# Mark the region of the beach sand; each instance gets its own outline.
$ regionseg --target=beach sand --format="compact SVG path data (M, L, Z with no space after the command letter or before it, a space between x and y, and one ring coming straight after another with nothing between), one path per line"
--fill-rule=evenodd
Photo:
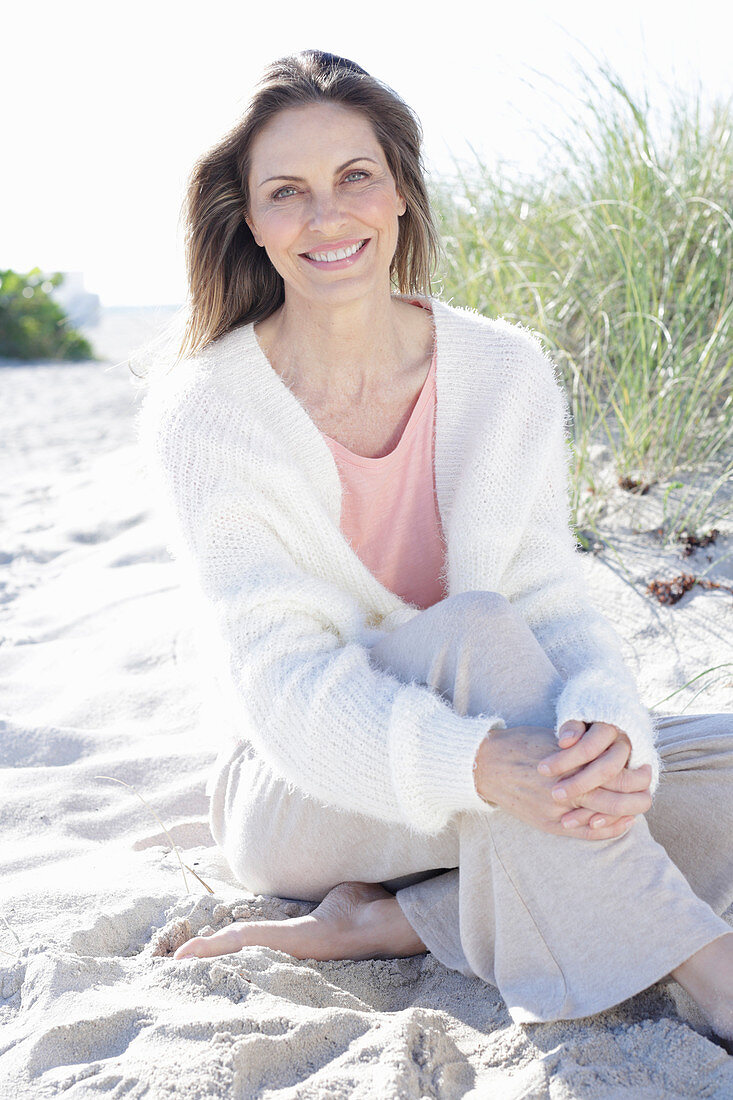
M498 990L445 968L428 953L405 960L313 962L256 946L222 958L173 961L174 948L192 935L250 916L284 917L310 912L312 903L252 896L233 876L209 834L205 783L218 749L217 732L203 723L196 640L177 565L166 551L166 533L150 497L132 426L138 399L124 357L161 319L154 311L107 311L98 327L85 330L106 359L106 363L6 366L0 372L6 428L0 436L4 538L0 554L0 873L0 1097L14 1097L298 1097L477 1097L612 1100L733 1096L733 1059L711 1041L678 985L669 978L595 1018L524 1027L512 1024ZM688 570L733 586L733 529L723 529L715 542L684 559L679 549L662 552L649 530L662 501L656 490L633 503L619 489L605 523L612 546L584 557L597 603L619 631L645 702L665 713L733 711L733 663L668 696L704 669L733 661L733 594L695 588L674 606L664 606L644 593L645 582ZM186 872L162 827L134 792L142 796L168 829L184 860L215 892Z

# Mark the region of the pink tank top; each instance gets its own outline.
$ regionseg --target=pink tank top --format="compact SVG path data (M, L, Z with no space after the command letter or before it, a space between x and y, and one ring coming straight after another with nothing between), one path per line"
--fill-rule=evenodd
M375 458L356 455L331 437L322 434L336 461L343 489L341 530L360 559L384 586L411 604L425 610L448 595L440 578L445 559L445 545L437 503L434 472L434 434L437 352L435 348L430 370L398 445L387 455Z

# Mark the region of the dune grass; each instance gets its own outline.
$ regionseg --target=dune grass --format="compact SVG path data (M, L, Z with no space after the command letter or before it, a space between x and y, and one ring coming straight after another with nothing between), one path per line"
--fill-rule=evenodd
M96 776L97 779L108 779L126 787L131 790L135 795L151 813L164 832L176 854L182 872L186 894L190 894L188 883L185 872L187 870L204 886L208 893L213 894L213 890L193 869L183 862L181 852L169 831L163 823L157 813L142 795L130 784L123 780L108 776Z
M608 67L600 64L598 75L585 74L586 93L571 131L550 140L547 160L535 179L516 179L502 167L489 169L475 153L475 164L456 168L456 177L432 180L432 198L441 217L446 256L441 276L443 296L486 314L524 323L539 333L564 378L574 421L572 504L574 526L595 529L609 491L600 474L598 455L604 455L617 483L635 492L655 483L664 491L663 538L666 544L686 533L699 533L730 516L733 504L726 491L733 470L733 100L714 104L705 119L700 95L676 99L659 137L653 133L648 97L640 102Z

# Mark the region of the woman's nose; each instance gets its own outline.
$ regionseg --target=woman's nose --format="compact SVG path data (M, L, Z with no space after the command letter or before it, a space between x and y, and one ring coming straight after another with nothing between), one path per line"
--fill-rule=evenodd
M310 227L316 228L325 233L330 233L344 225L345 216L340 204L338 196L334 194L313 195L311 207Z

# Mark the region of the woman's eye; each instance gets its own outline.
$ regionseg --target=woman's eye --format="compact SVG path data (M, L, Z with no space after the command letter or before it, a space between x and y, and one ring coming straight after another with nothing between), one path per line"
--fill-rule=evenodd
M287 192L295 192L295 188L291 186L285 186L275 191L272 197L275 200L288 197Z
M298 190L290 184L277 189L272 195L273 201L280 201L288 198ZM363 178L369 178L369 173L363 170L354 170L344 177L345 181L359 182Z

